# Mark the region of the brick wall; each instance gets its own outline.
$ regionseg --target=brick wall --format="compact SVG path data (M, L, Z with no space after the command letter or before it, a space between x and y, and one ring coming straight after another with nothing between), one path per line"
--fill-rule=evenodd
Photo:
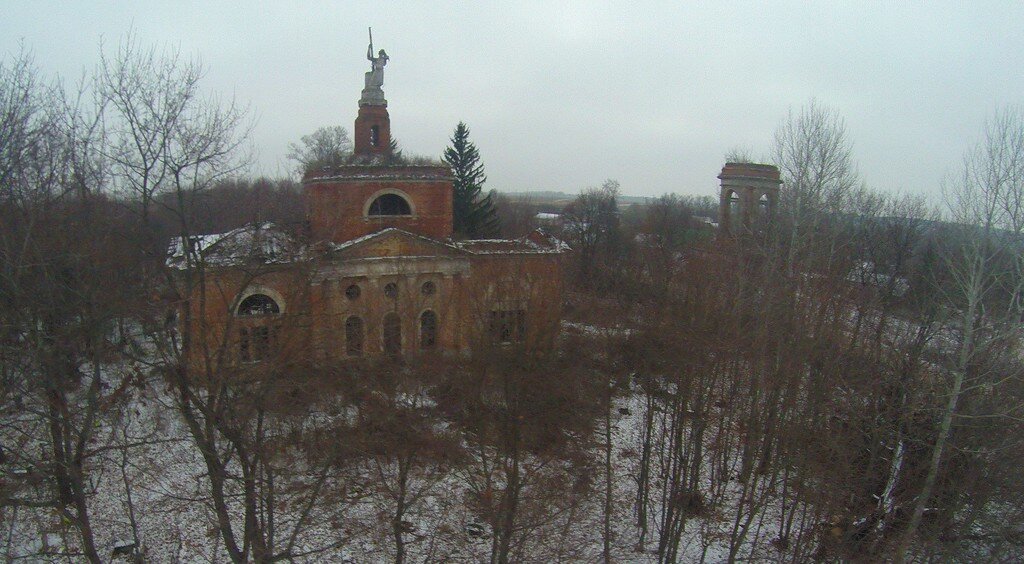
M417 167L351 166L308 176L304 181L307 210L313 240L344 242L389 227L395 227L437 239L448 239L452 233L452 184L449 170L445 167ZM399 192L410 201L414 213L410 216L366 216L366 208L376 194L390 190Z

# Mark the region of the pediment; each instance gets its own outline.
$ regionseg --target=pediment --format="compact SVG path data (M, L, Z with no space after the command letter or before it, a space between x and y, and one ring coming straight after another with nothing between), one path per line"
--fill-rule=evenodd
M347 260L392 257L463 257L468 256L466 252L448 243L396 228L389 228L357 239L336 245L331 254L335 258Z

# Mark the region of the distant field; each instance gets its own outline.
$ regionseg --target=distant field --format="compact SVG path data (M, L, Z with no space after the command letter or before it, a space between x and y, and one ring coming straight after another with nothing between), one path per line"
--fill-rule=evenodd
M569 203L577 197L577 193L569 193L553 191L519 191L513 192L499 191L497 192L510 198L515 201L523 201L527 200L536 203ZM637 196L620 195L618 199L620 204L642 204L647 203L654 198Z

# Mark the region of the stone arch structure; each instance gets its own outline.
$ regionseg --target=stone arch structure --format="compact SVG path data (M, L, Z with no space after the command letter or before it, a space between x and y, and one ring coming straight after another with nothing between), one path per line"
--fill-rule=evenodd
M719 219L720 231L725 234L738 235L754 231L762 221L770 221L776 211L779 189L781 182L779 170L774 165L745 163L726 163L718 177L721 181Z

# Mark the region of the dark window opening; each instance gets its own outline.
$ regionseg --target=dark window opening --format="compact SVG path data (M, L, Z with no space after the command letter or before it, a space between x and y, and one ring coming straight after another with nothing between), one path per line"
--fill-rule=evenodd
M379 126L373 125L370 129L370 135L369 139L370 141L370 145L375 147L379 145Z
M396 194L384 194L374 200L370 206L369 211L369 216L400 216L412 214L410 205L404 198Z
M425 296L430 296L436 293L436 286L434 282L429 281L422 283L421 289L421 293Z
M501 310L491 312L490 323L490 334L493 341L501 343L507 343L522 342L525 337L525 310Z
M242 362L259 362L269 359L277 344L277 329L269 326L256 326L241 329L239 333L239 357Z
M397 284L392 282L385 285L384 288L384 292L385 296L391 299L396 299L398 295L398 289Z
M250 337L248 329L241 329L239 339L239 357L242 362L250 362L252 358L250 346Z
M384 352L389 355L394 356L400 355L402 350L401 327L401 319L397 313L392 312L385 315L383 322L383 340Z
M254 294L245 298L239 305L236 313L241 316L257 316L279 314L280 310L279 306L273 299L266 295L262 294Z
M351 284L346 288L345 293L346 298L350 300L355 300L360 297L361 293L361 288L356 284Z
M364 334L364 325L362 319L353 315L347 319L345 323L346 353L350 356L360 356L363 354Z
M420 345L422 349L431 349L435 347L437 340L437 332L438 322L436 313L432 311L426 311L421 315L420 322Z

